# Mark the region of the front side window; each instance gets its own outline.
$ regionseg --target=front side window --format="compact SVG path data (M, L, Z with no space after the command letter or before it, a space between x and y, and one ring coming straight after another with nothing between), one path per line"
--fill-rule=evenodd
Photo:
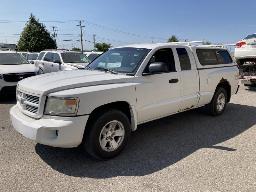
M191 70L191 64L189 56L186 49L184 48L177 48L176 51L177 49L177 53L179 58L181 69L182 71L187 70Z
M47 53L46 54L44 58L44 61L53 62L53 53L49 52Z
M29 63L21 54L17 53L0 53L0 65L14 65L29 64Z
M197 49L197 54L199 61L203 66L208 65L214 65L225 64L229 64L233 63L232 59L230 55L227 50L221 49Z
M56 62L60 62L61 61L60 58L59 54L55 53L54 53L53 57L53 61Z
M88 63L90 62L86 55L85 55L81 53L75 52L64 52L66 53L61 53L61 57L62 57L64 63Z
M169 72L176 72L175 61L172 49L170 48L163 48L165 49L161 49L155 52L155 53L151 58L147 67L145 68L144 73L148 73L149 72L148 67L151 63L165 63L167 65L168 71Z
M128 48L118 48L112 49L106 52L94 60L88 67L90 69L101 70L103 69L112 70L119 73L130 73L135 74L136 70L137 70L148 53L149 53L150 49L142 48L132 48L126 47Z

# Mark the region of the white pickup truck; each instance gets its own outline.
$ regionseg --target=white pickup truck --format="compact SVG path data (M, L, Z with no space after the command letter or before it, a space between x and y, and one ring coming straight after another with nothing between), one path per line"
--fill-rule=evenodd
M65 71L56 73L46 74L26 79L19 82L17 89L17 104L10 111L13 127L20 133L26 137L42 144L57 147L70 148L82 145L87 152L92 156L99 159L109 159L119 154L127 143L131 132L136 130L138 125L147 122L184 111L204 106L208 109L209 113L216 116L222 114L232 95L238 91L239 70L226 49L203 46L194 46L187 43L167 43L163 44L143 44L114 48L105 53L92 62L86 70Z

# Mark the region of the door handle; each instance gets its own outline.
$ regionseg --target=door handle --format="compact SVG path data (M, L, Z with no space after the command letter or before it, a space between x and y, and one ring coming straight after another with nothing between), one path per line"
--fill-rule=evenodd
M44 65L44 63L41 64Z
M178 83L179 80L177 79L171 79L170 78L169 83Z

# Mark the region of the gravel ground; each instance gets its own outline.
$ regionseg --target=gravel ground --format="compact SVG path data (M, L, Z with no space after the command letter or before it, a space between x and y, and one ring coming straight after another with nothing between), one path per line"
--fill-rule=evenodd
M139 130L133 134L128 146L122 154L116 158L105 162L98 162L90 159L78 149L59 149L43 146L27 139L14 131L10 123L8 111L14 103L13 99L8 99L0 102L0 192L23 191L61 191L147 191L201 191L205 192L216 191L241 191L256 192L256 186L256 114L256 90L248 90L243 86L238 95L233 97L225 113L219 117L210 117L199 111L195 110L159 120L140 126Z

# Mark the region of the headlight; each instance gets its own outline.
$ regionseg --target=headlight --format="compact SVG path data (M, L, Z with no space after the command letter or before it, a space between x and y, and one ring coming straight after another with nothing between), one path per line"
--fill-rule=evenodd
M75 116L77 113L79 103L79 99L77 98L64 98L52 97L48 97L46 105L45 112L46 115L61 116Z

